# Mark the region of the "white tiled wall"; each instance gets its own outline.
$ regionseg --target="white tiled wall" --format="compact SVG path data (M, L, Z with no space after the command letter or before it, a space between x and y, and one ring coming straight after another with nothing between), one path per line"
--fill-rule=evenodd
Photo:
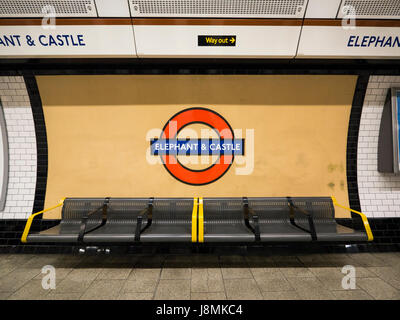
M400 87L400 76L371 76L369 82L364 102L360 126L357 156L358 183L361 209L368 217L400 217L400 175L377 172L377 155L379 131L381 117L388 89L392 87Z
M8 136L9 148L9 180L5 208L3 212L0 212L0 219L23 219L28 217L32 212L35 192L36 182L37 159L35 130L31 106L23 77L0 77L0 97L4 112Z

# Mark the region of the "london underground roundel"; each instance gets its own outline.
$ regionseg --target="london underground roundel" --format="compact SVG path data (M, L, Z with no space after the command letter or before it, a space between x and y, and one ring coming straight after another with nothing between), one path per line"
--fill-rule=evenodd
M203 185L211 183L219 179L228 171L232 164L234 159L234 155L242 155L244 151L244 139L235 140L233 130L227 121L219 114L212 110L204 108L191 108L180 111L170 118L163 128L160 138L151 140L151 154L158 155L162 158L162 162L167 171L175 178L184 183L192 185ZM203 124L213 129L218 135L218 139L203 138L197 139L178 139L179 132L186 127L195 124ZM210 155L218 155L218 160L205 169L197 170L186 167L178 160L178 155L195 155L199 156Z

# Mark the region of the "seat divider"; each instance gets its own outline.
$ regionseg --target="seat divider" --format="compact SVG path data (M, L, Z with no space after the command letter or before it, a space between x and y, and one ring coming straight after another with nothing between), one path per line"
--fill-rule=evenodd
M258 215L252 215L254 224L255 241L259 242L260 240L261 242L260 233L259 223L259 219Z
M110 198L106 197L102 206L88 213L82 217L81 221L80 230L79 232L77 241L81 243L83 242L83 239L84 235L101 227L106 223L107 219L107 213L108 205ZM87 231L86 229L89 216L99 211L101 209L102 211L102 222L97 226Z
M140 241L140 234L150 226L152 222L152 212L154 199L153 197L149 198L149 199L147 207L140 212L137 218L137 221L135 233L135 241L138 242ZM147 222L146 226L142 229L142 223L144 214L145 215L147 215Z
M249 207L248 198L246 197L242 197L244 216L245 224L255 235L255 241L259 242L261 240L260 236L259 219L258 215ZM249 220L250 215L251 216L254 224L254 228L250 225Z
M140 241L140 237L142 222L143 218L142 215L140 215L137 217L137 221L135 233L135 238L134 240L138 242Z
M312 203L309 201L306 202L307 211L309 212L308 219L309 224L310 228L311 238L312 236L312 241L317 241L317 236L314 222L313 217L314 217L313 212Z
M312 239L312 241L316 241L317 237L314 223L313 218L312 209L312 205L309 201L305 203L308 211L305 210L300 208L294 204L292 199L290 198L292 197L287 197L288 204L290 211L290 222L293 226L306 232L310 234ZM308 230L300 226L295 222L295 218L294 213L295 210L303 214L307 217L308 225L309 223L310 230Z

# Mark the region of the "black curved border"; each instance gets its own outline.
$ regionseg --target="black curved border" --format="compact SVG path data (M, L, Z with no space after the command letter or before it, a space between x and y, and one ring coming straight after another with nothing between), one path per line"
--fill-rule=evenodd
M360 75L357 80L355 91L352 104L349 122L347 142L346 159L346 169L349 203L351 208L358 211L361 211L357 177L357 158L358 142L360 122L361 118L364 101L365 96L369 80L369 75Z
M224 120L228 125L228 126L232 133L233 138L234 140L234 132L231 126L227 120L221 115L215 111L207 108L201 107L193 107L191 108L187 108L178 112L175 114L167 121L162 130L162 133L164 133L165 129L170 121L178 115L186 111L191 110L206 110L211 112L215 114ZM210 184L220 179L221 178L228 172L232 165L234 161L234 155L232 155L232 161L225 171L217 178L209 182L201 184L196 184L185 182L173 175L164 163L163 164L164 167L171 176L175 179L185 184L195 186L201 186ZM213 165L202 171L204 171L208 170L216 164L213 164ZM194 121L196 122L191 122L194 123L202 123L199 121ZM160 139L162 135L161 133L160 137ZM190 171L194 171L192 170L190 169Z
M46 128L42 104L35 76L33 75L24 75L24 79L29 97L31 107L34 121L36 138L37 156L37 166L36 185L33 209L33 213L38 212L44 209L48 169L48 149Z
M0 127L1 125L0 131L0 135L2 139L3 143L3 147L1 151L2 151L4 156L3 161L4 161L3 168L3 181L2 186L0 189L0 211L4 211L8 192L9 174L9 145L8 132L4 112L4 108L0 99Z

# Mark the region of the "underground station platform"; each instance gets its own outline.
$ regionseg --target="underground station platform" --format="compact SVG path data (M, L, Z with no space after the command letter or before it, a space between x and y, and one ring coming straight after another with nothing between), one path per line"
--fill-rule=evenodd
M7 0L0 0L0 300L174 300L178 307L181 300L400 300L400 0ZM155 307L132 303L127 314L146 309L157 315ZM373 307L329 308L323 312L369 310ZM270 306L260 305L263 309L253 317L268 316ZM319 315L315 305L298 314ZM246 307L242 318L253 318L249 312L258 310ZM375 307L383 314L390 314L386 307ZM277 314L298 308L280 308ZM60 308L61 313L78 308Z

